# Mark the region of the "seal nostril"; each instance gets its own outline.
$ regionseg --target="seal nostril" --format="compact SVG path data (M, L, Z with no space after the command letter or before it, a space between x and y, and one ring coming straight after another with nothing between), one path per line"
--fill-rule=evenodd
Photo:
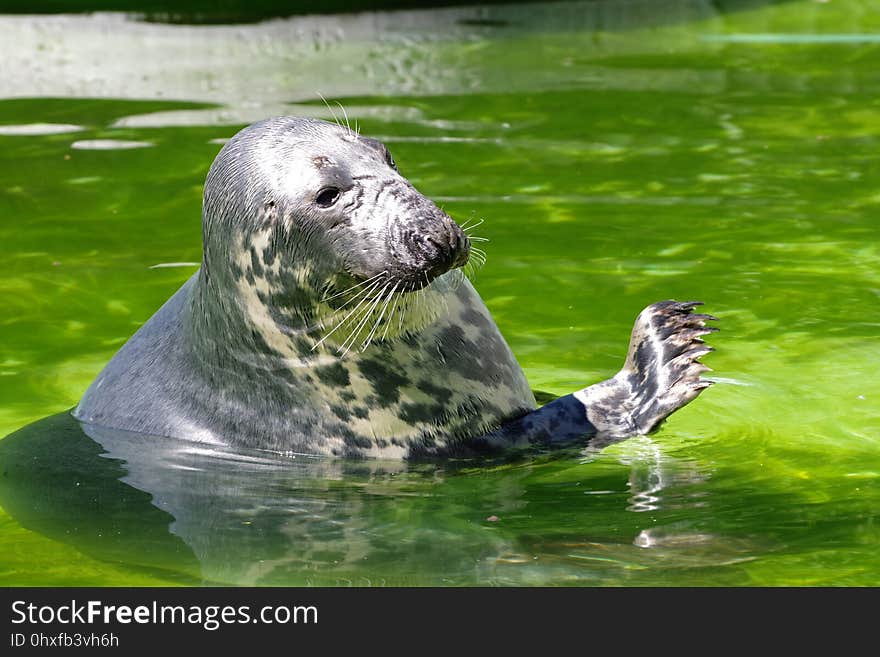
M431 256L436 259L440 265L446 267L452 263L456 253L455 247L442 237L430 236L427 239L433 248L433 252Z
M427 236L425 239L430 245L434 247L435 250L442 252L444 248L442 241L433 236Z
M470 249L470 241L457 225L454 225L448 233L448 240L450 252L450 262L452 267L458 267L466 264L469 259Z
M459 230L455 229L451 232L449 241L451 250L455 254L459 253L462 248L463 244Z

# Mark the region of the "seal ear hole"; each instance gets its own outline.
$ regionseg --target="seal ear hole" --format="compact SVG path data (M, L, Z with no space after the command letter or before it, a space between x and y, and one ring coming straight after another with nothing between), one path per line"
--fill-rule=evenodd
M341 193L340 189L336 187L327 187L318 192L315 201L318 206L324 208L329 208L337 202Z

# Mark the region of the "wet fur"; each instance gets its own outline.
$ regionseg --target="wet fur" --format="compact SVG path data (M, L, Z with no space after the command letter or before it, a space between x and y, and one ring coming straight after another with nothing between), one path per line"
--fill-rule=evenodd
M695 303L660 302L644 310L636 322L625 367L614 377L538 409L524 375L478 294L457 268L471 247L459 226L399 174L384 145L341 127L309 119L278 117L244 129L223 148L208 173L203 204L203 261L200 270L129 340L93 382L73 414L84 423L142 433L278 451L361 457L441 456L482 447L492 449L597 436L615 440L650 431L711 383L699 378L708 316L691 313ZM315 204L316 194L329 186L342 191L337 207L321 208Z

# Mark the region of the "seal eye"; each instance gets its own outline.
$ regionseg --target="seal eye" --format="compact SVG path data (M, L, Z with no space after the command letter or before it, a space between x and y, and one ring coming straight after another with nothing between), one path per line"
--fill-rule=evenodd
M336 203L340 196L340 189L336 187L328 187L321 190L317 195L315 201L318 206L324 208L328 208Z

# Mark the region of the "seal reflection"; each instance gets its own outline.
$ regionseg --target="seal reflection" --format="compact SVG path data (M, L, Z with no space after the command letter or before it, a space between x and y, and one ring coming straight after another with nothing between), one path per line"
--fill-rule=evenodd
M254 450L236 450L82 425L68 413L61 413L30 424L0 441L0 503L24 528L70 545L93 558L118 562L180 584L293 585L364 585L445 583L426 579L425 562L445 563L453 584L457 573L472 570L471 564L453 562L473 554L496 555L509 551L508 541L458 517L460 507L441 512L420 503L447 474L434 464L413 465L394 460L353 460L308 456L287 456ZM486 508L510 508L503 498L521 494L515 483L520 475L512 474L509 485L486 496Z

